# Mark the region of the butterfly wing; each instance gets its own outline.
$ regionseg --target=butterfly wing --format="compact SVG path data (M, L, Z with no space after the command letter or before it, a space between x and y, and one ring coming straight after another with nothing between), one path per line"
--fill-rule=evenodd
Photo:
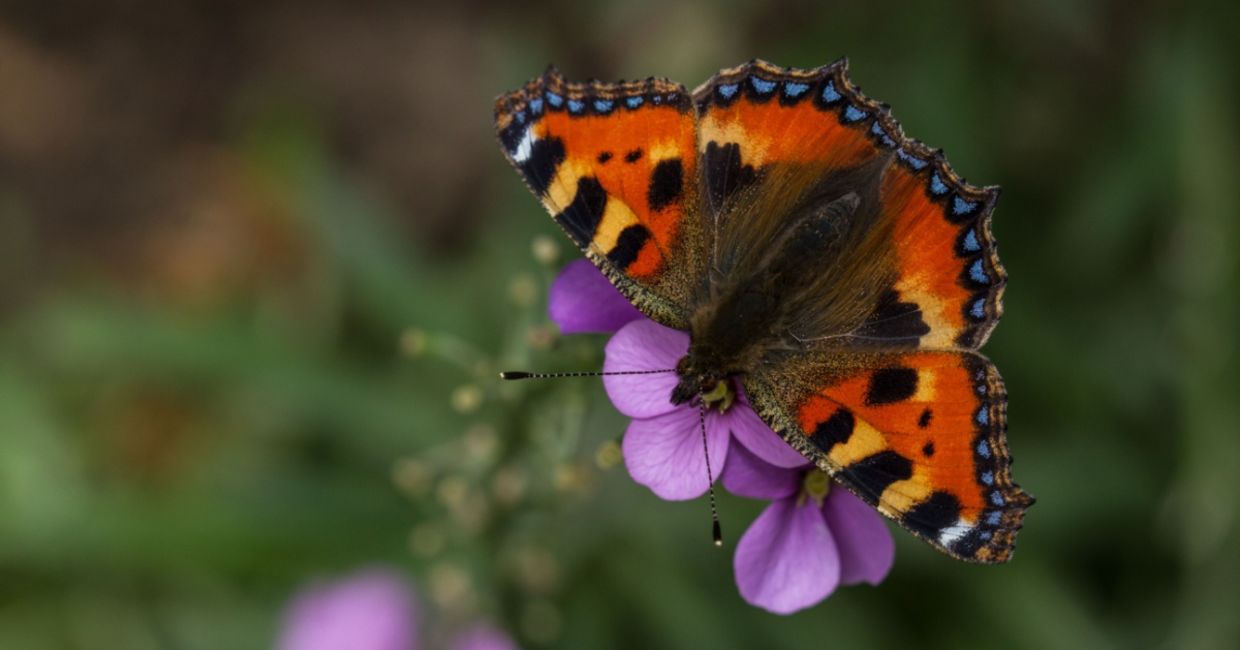
M745 388L759 416L799 451L880 512L939 549L959 559L987 563L1005 562L1010 556L1025 510L1034 501L1012 481L1006 439L1006 395L1002 380L992 364L975 351L916 351L865 353L818 352L797 357L769 371L746 377Z
M555 220L592 261L645 314L667 326L686 330L691 293L697 283L697 251L702 249L691 213L696 209L695 113L684 86L662 79L615 83L568 83L553 69L523 88L496 99L495 124L504 153Z
M977 352L999 319L1004 278L989 225L998 189L970 187L953 172L940 153L906 137L885 107L864 96L849 80L844 60L815 70L786 69L757 61L719 73L693 93L699 112L699 162L704 212L718 220L716 260L722 271L743 278L769 262L745 249L767 246L789 230L778 220L806 213L805 204L853 191L859 197L853 214L839 217L831 255L809 255L799 262L809 295L786 320L792 328L742 380L759 415L794 447L867 502L937 548L960 559L987 563L1007 561L1030 498L1011 480L1006 440L1006 393L995 367Z

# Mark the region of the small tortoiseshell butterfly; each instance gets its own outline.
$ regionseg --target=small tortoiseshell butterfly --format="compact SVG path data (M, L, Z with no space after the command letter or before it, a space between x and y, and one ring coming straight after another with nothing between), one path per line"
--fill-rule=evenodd
M554 69L496 101L495 122L504 153L561 227L618 289L651 320L691 334L690 352L678 365L679 384L672 401L731 399L732 382L740 382L759 416L794 448L868 503L929 544L961 560L996 564L1008 560L1031 497L1012 481L1006 440L1006 393L997 369L979 351L1001 316L1005 278L989 223L1000 188L971 186L956 175L940 153L906 137L885 106L865 97L848 79L846 60L812 70L785 69L759 60L722 71L692 92L664 78L620 83L568 83Z

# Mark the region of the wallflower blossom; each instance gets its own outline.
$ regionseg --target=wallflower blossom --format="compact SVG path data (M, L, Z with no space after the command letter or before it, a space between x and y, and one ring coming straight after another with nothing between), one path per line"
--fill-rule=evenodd
M701 496L722 472L733 438L768 463L786 468L804 464L804 459L766 426L754 412L740 388L733 404L722 412L712 408L706 412L706 444L710 460L709 482L701 435L701 412L696 404L673 405L669 397L679 378L674 372L655 374L604 376L604 387L617 410L633 419L624 436L622 448L627 469L635 481L650 488L657 496L669 500L686 500ZM568 264L552 286L549 297L550 317L566 332L586 332L617 331L605 348L605 372L672 369L688 353L689 335L657 324L641 315L588 260L581 259Z
M772 501L738 541L733 568L741 595L747 602L778 614L788 614L821 602L839 586L865 582L876 586L885 578L894 561L894 541L880 514L808 462L797 468L774 467L741 448L730 453L721 481L727 490L739 496Z
M397 570L376 567L361 570L337 580L314 582L293 597L286 608L280 634L276 646L279 650L417 650L422 647L423 622L420 618L414 589ZM516 644L500 630L484 623L477 623L453 639L449 646L454 650L516 650Z
M725 412L707 411L706 443L711 463L710 483L722 474L724 487L736 495L773 501L739 540L733 563L739 591L746 602L783 615L817 604L842 584L881 583L894 561L894 542L880 515L809 463L757 417L738 385L736 400ZM697 405L673 405L669 397L679 378L672 372L663 374L611 375L603 377L607 393L618 410L632 419L623 440L624 461L633 479L670 501L700 497L708 487ZM587 259L568 264L552 285L549 298L549 314L565 333L616 331L606 347L605 372L673 369L689 347L689 335L645 319Z
M359 571L340 580L312 583L297 594L286 608L283 627L277 646L278 650L412 650L418 647L416 636L418 613L412 589L398 573L389 569L373 568Z
M568 263L554 281L548 294L548 308L550 319L559 326L561 332L566 334L585 333L613 333L629 322L644 318L643 314L619 293L607 279L588 259L580 258Z

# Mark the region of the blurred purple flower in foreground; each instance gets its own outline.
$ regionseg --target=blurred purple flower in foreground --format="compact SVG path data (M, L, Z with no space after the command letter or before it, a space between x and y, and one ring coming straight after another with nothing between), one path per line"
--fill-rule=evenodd
M281 633L277 646L278 650L415 650L421 646L419 635L422 631L414 591L401 572L386 568L373 568L359 571L338 580L313 583L300 591L286 608ZM485 624L476 624L455 639L450 646L455 650L516 650L516 644L501 631Z
M708 411L706 424L713 483L722 471L725 488L741 496L773 500L738 542L734 565L738 588L747 602L776 613L788 614L822 601L841 584L880 583L894 562L894 541L876 511L831 481L827 475L813 467L757 417L738 385L736 400L725 412ZM666 500L697 498L707 490L705 459L700 435L699 408L695 405L673 406L669 397L678 380L675 373L605 376L604 385L617 410L633 419L623 439L624 460L632 477ZM565 333L617 331L606 347L605 371L635 371L673 368L688 351L689 335L644 318L587 259L568 263L550 289L549 314ZM731 437L742 443L730 449Z
M277 647L281 650L410 650L416 648L417 611L412 590L397 571L375 568L357 572L338 581L313 583L301 591L287 607L282 633Z
M816 604L831 594L837 586L864 582L876 585L885 578L894 561L894 543L886 524L872 508L831 480L828 475L807 463L792 469L772 466L741 448L730 454L722 479L727 490L740 496L773 501L740 538L734 560L734 570L740 592L747 602L779 614L788 614Z
M483 624L479 624L467 630L457 638L453 645L453 650L517 650L515 643L503 632L491 626Z

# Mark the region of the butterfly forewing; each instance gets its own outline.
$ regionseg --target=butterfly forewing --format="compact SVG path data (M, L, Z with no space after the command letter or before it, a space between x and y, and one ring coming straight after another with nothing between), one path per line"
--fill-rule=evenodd
M695 114L684 86L660 79L612 84L593 82L582 84L565 82L553 68L520 90L501 96L496 102L495 123L504 153L563 230L631 301L650 317L666 325L686 330L689 297L701 274L697 251L704 249L692 215L696 207Z

